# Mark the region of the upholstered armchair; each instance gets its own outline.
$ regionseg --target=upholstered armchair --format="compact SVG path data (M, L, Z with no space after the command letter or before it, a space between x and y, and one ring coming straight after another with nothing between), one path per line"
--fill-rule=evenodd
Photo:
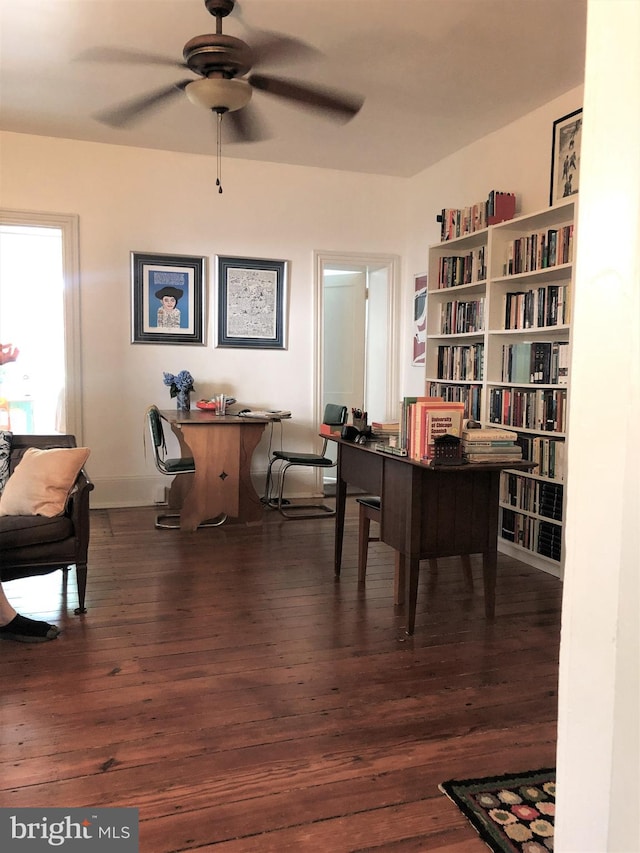
M78 606L75 610L76 614L84 613L87 576L87 559L90 531L89 496L93 486L82 468L76 477L61 514L50 517L39 514L20 514L0 515L0 578L3 582L30 576L47 574L61 568L65 574L75 565L78 596ZM76 441L73 435L14 435L12 435L9 468L9 482L27 449L76 448Z

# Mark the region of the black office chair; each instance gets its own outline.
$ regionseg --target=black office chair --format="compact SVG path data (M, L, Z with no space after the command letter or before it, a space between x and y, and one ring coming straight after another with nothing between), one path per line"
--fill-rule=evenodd
M146 414L156 467L161 473L173 477L184 474L195 474L195 460L191 457L168 458L161 413L155 405L151 405L147 410ZM156 515L155 526L160 529L179 529L180 512L164 512ZM222 514L218 519L205 522L200 527L209 527L222 525L227 518L226 514Z
M292 467L306 467L327 469L336 467L337 462L327 456L328 437L325 437L320 453L305 453L296 451L274 450L268 468L265 495L267 505L278 509L282 516L289 519L330 517L335 515L336 509L322 503L318 504L300 504L292 505L283 498L286 471ZM326 404L322 423L330 427L342 427L347 421L347 407L335 404ZM273 481L273 466L279 462L279 471L280 481L277 497L271 498L271 485Z

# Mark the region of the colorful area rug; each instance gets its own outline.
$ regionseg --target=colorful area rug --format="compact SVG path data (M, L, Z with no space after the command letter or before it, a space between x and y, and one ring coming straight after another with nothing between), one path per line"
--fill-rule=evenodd
M483 841L496 853L548 853L553 850L555 803L555 767L521 774L444 782L439 787L458 807L476 830Z

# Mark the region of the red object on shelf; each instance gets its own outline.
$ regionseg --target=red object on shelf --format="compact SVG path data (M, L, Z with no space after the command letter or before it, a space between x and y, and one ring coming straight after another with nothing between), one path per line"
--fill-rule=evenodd
M515 209L516 199L515 194L503 192L492 192L489 198L489 206L493 201L493 211L488 213L487 220L487 224L491 225L512 219L515 214Z

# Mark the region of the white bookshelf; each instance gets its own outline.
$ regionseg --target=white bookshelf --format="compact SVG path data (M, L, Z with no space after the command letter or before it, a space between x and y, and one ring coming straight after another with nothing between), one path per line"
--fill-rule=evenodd
M566 467L567 405L570 376L570 323L574 276L575 238L576 202L574 198L537 212L494 225L468 235L429 247L427 305L427 334L425 367L426 393L468 401L465 416L477 418L484 424L516 430L530 452L539 452L541 464L530 474L509 471L502 474L499 537L500 550L561 578L563 570ZM515 241L523 248L541 243L540 234L547 242L550 229L571 238L571 257L566 260L557 254L557 264L529 268L542 263L542 252L533 250L525 270L510 273L507 267L510 257L513 265ZM552 359L546 381L514 381L506 370L517 349L524 352L538 344ZM465 264L442 259L476 257L473 280L447 287L439 286L441 270L461 269ZM564 378L556 376L558 357L569 374ZM477 255L483 251L486 274L478 268ZM507 303L513 307L507 320Z

